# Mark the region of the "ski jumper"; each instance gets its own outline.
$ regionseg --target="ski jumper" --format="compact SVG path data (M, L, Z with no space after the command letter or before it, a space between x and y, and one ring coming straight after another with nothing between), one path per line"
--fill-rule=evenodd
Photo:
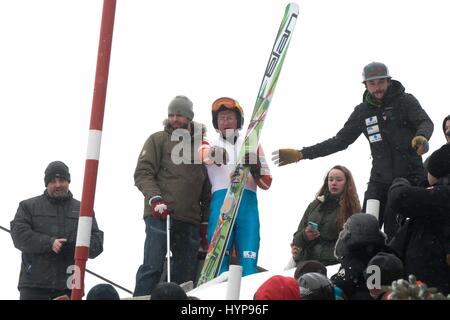
M229 269L230 253L233 243L235 243L238 254L238 258L243 270L243 276L249 275L257 272L257 265L260 237L260 227L258 206L258 202L256 193L257 185L264 189L268 189L271 182L271 177L260 146L258 148L259 158L262 164L262 168L263 174L259 180L255 181L254 177L249 173L237 215L223 261L220 270L220 274ZM229 157L229 162L225 165L223 164L219 166L215 164L207 165L208 176L212 186L212 199L210 207L210 214L208 226L208 242L210 242L213 235L220 216L220 211L230 183L230 176L235 169L236 164L243 141L243 137L238 137L234 144L220 137L218 139L209 143L210 148L214 146L225 148Z

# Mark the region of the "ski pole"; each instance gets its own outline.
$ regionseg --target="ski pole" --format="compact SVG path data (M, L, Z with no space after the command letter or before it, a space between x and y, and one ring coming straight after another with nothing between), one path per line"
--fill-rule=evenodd
M167 246L167 282L171 282L170 260L170 252L171 254L170 247L170 212L167 216L166 223L166 228Z

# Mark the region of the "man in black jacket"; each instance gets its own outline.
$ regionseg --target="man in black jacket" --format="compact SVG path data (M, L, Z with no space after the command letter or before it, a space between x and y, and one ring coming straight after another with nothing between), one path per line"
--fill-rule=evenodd
M71 284L68 280L71 270L70 266L74 266L74 257L80 206L80 202L74 198L69 190L70 177L69 168L62 162L56 161L50 163L45 171L45 183L46 189L42 195L21 201L14 219L11 223L11 234L15 247L22 251L22 261L18 287L21 300L48 300L66 294L70 297ZM99 230L95 218L93 218L90 247L89 258L96 258L103 250L103 232Z
M387 68L383 63L373 62L364 67L363 74L363 82L366 88L363 97L363 102L356 107L342 129L333 137L315 145L298 150L292 149L281 149L274 152L273 160L280 166L292 163L304 159L312 159L329 155L345 149L357 139L363 133L369 141L373 160L371 174L364 200L363 212L365 211L367 199L378 199L380 203L379 222L381 227L386 219L385 232L391 238L395 232L395 223L386 208L388 190L394 178L403 176L417 185L426 180L421 156L428 151L428 141L432 134L434 126L431 120L418 101L413 95L405 93L405 89L399 81L392 80Z

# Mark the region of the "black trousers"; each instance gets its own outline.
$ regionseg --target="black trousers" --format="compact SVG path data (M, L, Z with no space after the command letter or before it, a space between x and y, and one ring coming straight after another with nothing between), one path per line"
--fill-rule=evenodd
M71 291L69 290L60 290L41 288L22 288L18 291L20 291L20 300L52 300L57 297L59 296L66 295L71 296Z
M369 181L367 189L364 196L364 202L362 211L366 212L367 199L376 199L380 201L379 223L380 229L384 225L384 232L388 237L388 241L392 239L396 232L398 228L397 218L397 214L393 211L390 205L388 194L389 188L391 184Z

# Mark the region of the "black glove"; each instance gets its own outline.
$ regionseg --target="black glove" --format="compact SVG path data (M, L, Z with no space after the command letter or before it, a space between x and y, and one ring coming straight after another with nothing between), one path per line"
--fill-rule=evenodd
M243 163L250 166L250 172L254 178L254 179L258 180L261 176L261 167L262 165L260 160L257 154L255 153L246 153L243 160Z
M389 193L390 193L394 190L400 187L407 187L411 186L411 183L405 178L401 177L399 178L395 178L392 183L389 189Z

